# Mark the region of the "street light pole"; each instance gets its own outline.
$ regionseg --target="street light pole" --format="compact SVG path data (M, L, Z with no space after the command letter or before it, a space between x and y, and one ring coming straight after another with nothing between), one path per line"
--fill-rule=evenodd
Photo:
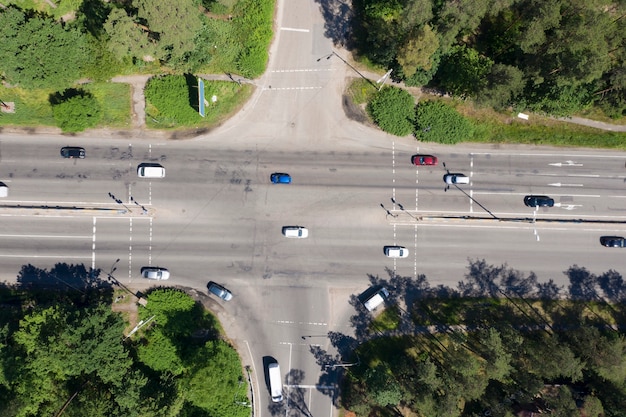
M324 365L325 370L326 369L330 368L335 369L338 367L347 368L347 367L358 366L360 365L360 359L357 353L357 362L355 363L336 364L330 365Z

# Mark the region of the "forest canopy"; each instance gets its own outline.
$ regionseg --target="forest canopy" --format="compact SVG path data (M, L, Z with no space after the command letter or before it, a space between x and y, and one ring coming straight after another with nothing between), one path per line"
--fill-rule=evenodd
M558 115L568 115L597 104L611 117L623 117L626 113L626 3L609 0L477 0L469 2L446 0L354 0L356 20L353 35L354 46L359 54L380 67L393 69L393 76L409 85L428 85L457 96L471 98L480 103L498 108L511 106Z

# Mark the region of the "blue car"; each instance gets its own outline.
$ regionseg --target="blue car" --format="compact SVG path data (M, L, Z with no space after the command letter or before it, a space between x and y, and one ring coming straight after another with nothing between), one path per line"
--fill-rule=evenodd
M289 174L285 173L272 173L270 177L271 182L275 184L290 184L291 182L291 177Z

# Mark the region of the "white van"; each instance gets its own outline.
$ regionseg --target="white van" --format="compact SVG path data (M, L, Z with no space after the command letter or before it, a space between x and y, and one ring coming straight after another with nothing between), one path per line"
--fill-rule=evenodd
M279 364L275 362L268 365L268 369L270 388L271 397L273 402L280 402L283 400L282 389L282 379Z
M382 288L372 295L366 300L363 303L366 309L371 312L375 310L379 306L384 303L384 302L389 295L387 288Z
M138 177L143 178L165 178L165 168L159 164L143 163L138 166L137 171Z
M7 197L8 195L9 188L5 183L1 182L0 183L0 197Z

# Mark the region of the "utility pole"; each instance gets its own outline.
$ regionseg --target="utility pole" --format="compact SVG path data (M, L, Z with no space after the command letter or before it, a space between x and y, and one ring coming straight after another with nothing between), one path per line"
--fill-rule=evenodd
M381 90L384 85L386 80L390 75L392 73L393 69L391 69L383 75L379 80L377 80L376 84L381 84L379 88L379 92Z

